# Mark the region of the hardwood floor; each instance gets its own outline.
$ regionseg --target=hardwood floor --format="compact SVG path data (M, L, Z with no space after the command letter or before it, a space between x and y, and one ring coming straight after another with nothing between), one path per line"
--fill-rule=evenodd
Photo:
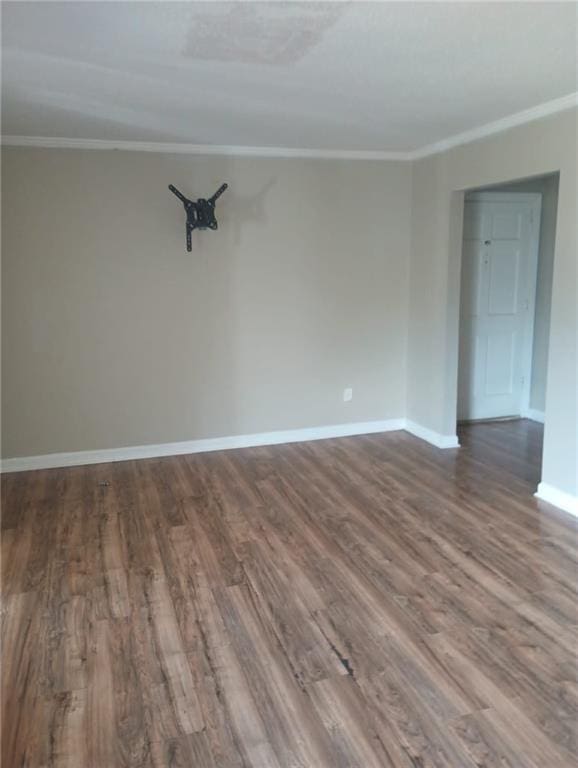
M532 498L538 479L542 429L530 421L462 427L460 450L440 451L403 432L163 459L7 475L3 477L3 768L59 766L93 768L184 766L194 768L552 768L575 765L578 704L576 667L577 609L576 527L570 517Z

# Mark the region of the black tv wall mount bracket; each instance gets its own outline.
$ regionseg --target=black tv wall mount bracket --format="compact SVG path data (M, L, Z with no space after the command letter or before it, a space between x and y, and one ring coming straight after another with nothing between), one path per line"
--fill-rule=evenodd
M204 230L207 229L216 230L218 226L215 214L215 205L216 201L223 193L228 188L228 184L224 183L219 188L209 199L199 198L196 202L187 198L177 189L172 185L168 186L169 190L182 201L186 214L186 243L188 253L192 250L191 234L194 229Z

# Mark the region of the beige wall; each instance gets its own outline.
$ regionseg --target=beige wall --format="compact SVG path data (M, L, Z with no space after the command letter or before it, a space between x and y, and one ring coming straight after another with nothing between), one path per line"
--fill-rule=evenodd
M456 408L458 312L463 204L463 190L560 171L557 227L553 274L546 402L546 418L542 481L572 495L577 493L577 311L577 212L576 109L516 128L495 136L416 162L413 169L412 230L413 237L410 289L410 319L408 349L408 417L437 432L451 435L455 430Z
M3 358L3 456L8 457L147 444L400 417L405 414L405 357L406 353L411 165L407 163L211 158L100 151L5 149L2 156ZM218 203L219 231L194 234L192 254L185 252L183 208L166 188L170 182L192 196L212 193L224 180L231 186ZM342 390L352 386L354 401L343 404Z
M537 272L534 329L530 399L530 409L544 413L546 392L549 330L550 326L551 300L556 232L556 222L558 198L558 174L553 174L517 183L492 186L483 188L484 191L496 191L502 193L539 193L542 199L540 223L540 233Z
M117 152L12 149L3 151L3 426L4 457L137 445L402 417L444 435L454 434L456 411L458 311L464 190L560 172L548 361L543 481L573 495L577 491L576 338L576 111L568 111L414 163L209 158ZM231 185L219 204L220 231L195 234L192 255L184 251L183 211L165 187L171 182L194 195L210 192L226 179ZM342 389L354 388L354 401L343 404Z

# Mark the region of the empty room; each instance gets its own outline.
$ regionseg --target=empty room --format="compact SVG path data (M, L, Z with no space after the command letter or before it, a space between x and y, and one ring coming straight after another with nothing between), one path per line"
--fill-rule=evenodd
M572 768L578 763L578 80L578 3L572 2L47 1L2 3L1 285L1 766L11 768Z

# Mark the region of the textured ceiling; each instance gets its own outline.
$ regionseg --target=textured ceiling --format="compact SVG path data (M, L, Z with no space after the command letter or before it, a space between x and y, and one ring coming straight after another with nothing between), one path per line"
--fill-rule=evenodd
M347 150L409 151L576 91L577 4L561 3L219 2L3 2L2 133L11 135Z

